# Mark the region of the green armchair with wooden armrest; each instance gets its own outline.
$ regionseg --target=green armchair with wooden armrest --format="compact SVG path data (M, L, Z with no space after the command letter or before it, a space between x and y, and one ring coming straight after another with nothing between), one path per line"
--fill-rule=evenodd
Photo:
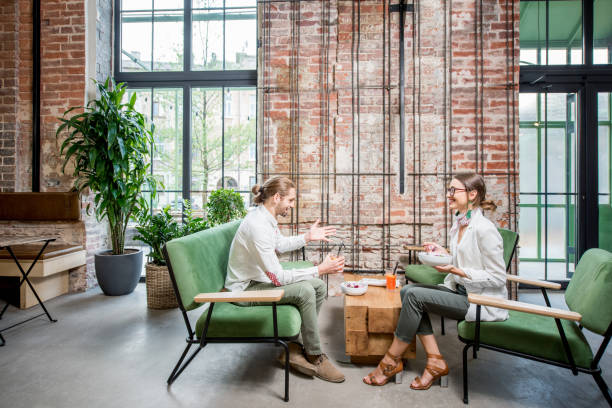
M298 309L291 305L277 305L283 294L282 289L260 291L220 292L224 287L230 246L241 221L235 221L184 237L169 241L163 248L171 279L188 334L186 347L167 381L170 386L199 352L209 343L272 343L282 346L285 350L285 401L289 400L289 360L288 343L297 339L301 329L301 319ZM209 302L209 308L201 313L193 330L187 313L200 307ZM262 302L268 305L256 306L239 306L232 302ZM296 267L296 264L287 263L284 268ZM187 358L189 350L193 346L197 347Z
M565 299L569 310L564 310L551 308L546 289L561 289L560 285L555 283L530 280L514 276L507 278L513 281L539 287L543 293L546 306L542 306L478 295L468 295L468 301L477 305L476 322L462 321L458 323L458 338L467 345L463 348L463 369L464 403L468 403L468 379L467 366L468 348L473 347L474 351L483 348L569 369L576 376L579 372L592 375L608 404L612 407L612 398L607 385L602 377L599 364L612 335L612 253L602 249L591 249L583 254L565 293ZM492 306L509 310L509 318L502 322L480 322L480 310L482 306ZM582 331L583 327L604 337L601 345L594 355Z

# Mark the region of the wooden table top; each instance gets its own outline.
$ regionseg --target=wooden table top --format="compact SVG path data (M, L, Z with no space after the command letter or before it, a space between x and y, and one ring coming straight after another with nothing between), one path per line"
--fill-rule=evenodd
M392 309L401 309L400 288L390 290L385 287L374 286L370 285L365 294L357 296L345 295L345 307L365 306L369 308ZM344 273L344 281L353 281L365 278L371 278L385 280L384 275L359 275Z
M3 248L11 246L27 244L44 241L51 240L55 240L55 237L2 237L0 240L0 248Z

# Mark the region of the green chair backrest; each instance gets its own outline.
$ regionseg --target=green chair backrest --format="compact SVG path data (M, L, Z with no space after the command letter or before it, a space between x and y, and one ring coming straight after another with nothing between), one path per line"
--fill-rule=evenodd
M582 317L581 324L588 329L603 336L612 321L612 253L602 249L594 248L585 252L579 262L565 293L565 300L570 310L580 313Z
M503 241L503 255L506 267L506 271L509 269L513 254L515 250L518 241L519 235L515 232L507 229L499 228L498 229Z
M600 204L598 208L599 212L599 248L604 249L608 251L612 251L612 206L609 204Z
M180 296L180 300L185 310L192 310L202 305L193 301L194 297L199 293L218 292L224 287L230 248L232 240L242 220L238 220L184 237L172 240L165 245L172 271Z

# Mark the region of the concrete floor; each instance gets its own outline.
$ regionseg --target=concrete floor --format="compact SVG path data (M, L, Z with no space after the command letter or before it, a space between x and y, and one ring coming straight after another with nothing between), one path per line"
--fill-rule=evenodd
M440 347L451 368L448 388L433 387L428 391L412 391L408 383L424 368L423 352L419 345L417 359L409 363L401 386L391 383L383 387L368 387L360 381L373 367L342 365L347 381L341 384L333 384L291 373L290 379L290 403L281 401L283 389L283 371L274 360L280 349L270 345L208 345L169 389L165 381L184 347L185 328L178 310L154 311L146 309L145 285L139 284L134 294L120 297L106 297L97 289L81 294L66 295L46 303L59 322L51 324L42 318L4 333L8 345L0 349L0 407L197 407L392 407L397 406L462 407L461 344L457 338L455 324L447 323L447 336L439 336ZM476 361L470 361L470 407L604 407L605 402L591 377L583 374L576 377L566 370L483 350ZM343 358L343 314L341 296L327 300L321 314L320 325L324 347L331 359ZM11 307L0 323L1 328L36 311L18 311ZM612 385L612 346L603 358L604 379ZM542 303L541 294L537 293L521 293L521 300ZM552 295L552 303L558 307L564 303L561 295ZM599 346L600 336L588 335L594 347Z

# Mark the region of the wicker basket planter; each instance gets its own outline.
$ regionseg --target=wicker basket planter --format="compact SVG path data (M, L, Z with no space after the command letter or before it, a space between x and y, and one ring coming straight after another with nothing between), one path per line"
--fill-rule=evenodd
M147 307L153 309L169 309L178 307L178 304L169 274L167 266L159 266L152 263L147 263L145 267L146 273Z

